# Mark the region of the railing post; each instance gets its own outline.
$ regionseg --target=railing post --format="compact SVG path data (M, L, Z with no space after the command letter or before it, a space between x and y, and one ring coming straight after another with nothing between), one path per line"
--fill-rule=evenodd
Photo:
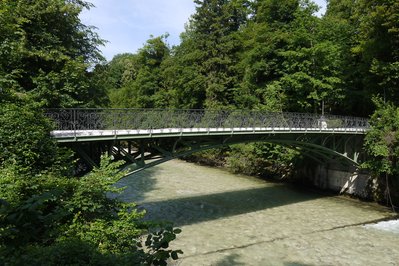
M76 119L76 108L74 108L73 110L72 108L73 116L73 123L74 137L76 140L77 135L76 137L76 122L77 124Z

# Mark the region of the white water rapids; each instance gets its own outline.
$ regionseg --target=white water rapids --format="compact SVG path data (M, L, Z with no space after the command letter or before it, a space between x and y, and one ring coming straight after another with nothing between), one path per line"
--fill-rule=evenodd
M391 220L389 221L382 221L377 223L365 225L366 228L374 229L376 230L380 230L396 234L398 234L398 238L399 236L399 220Z
M399 265L399 221L395 220L376 223L394 216L388 210L379 206L337 196L329 196L319 193L299 189L290 185L269 182L246 176L232 174L223 170L200 166L178 160L174 160L135 174L120 181L118 185L127 187L121 197L125 200L135 202L147 210L148 218L171 221L183 231L171 245L176 249L181 249L185 252L178 261L173 263L177 265L337 265Z

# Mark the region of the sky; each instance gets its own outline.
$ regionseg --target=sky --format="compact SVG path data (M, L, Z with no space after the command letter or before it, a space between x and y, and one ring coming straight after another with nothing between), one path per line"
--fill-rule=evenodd
M189 21L190 16L195 12L195 5L193 0L86 0L96 6L88 10L84 10L80 17L83 24L97 27L97 32L101 38L107 41L106 45L100 48L103 54L108 61L112 59L114 55L122 53L136 53L138 49L142 48L146 41L152 36L156 37L167 33L170 36L166 39L170 45L176 45L180 43L179 35L184 31L185 24ZM324 13L326 3L325 0L314 0L318 5L322 7L320 14Z

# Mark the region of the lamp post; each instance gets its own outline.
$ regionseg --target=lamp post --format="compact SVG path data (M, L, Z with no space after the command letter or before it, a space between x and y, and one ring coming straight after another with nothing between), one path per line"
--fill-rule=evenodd
M321 116L319 120L319 126L321 129L325 129L327 128L327 124L326 120L324 116L324 98L322 101L322 112Z

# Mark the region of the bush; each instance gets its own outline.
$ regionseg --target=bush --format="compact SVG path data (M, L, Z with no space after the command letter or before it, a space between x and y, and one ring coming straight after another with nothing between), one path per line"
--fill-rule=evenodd
M152 223L143 221L144 212L138 212L133 203L125 203L109 195L122 192L123 188L119 189L113 186L124 174L118 170L121 164L113 162L107 157L102 158L100 167L80 178L69 176L72 163L68 152L61 150L50 136L51 124L43 115L40 108L27 99L10 96L0 100L0 244L0 265L140 265L144 264L165 265L168 258L177 259L181 251L169 249L169 243L175 239L180 230L163 224Z
M5 101L0 103L0 165L11 165L18 166L19 171L32 172L38 172L53 167L61 169L61 165L70 167L62 161L69 157L65 150L58 149L55 140L49 136L52 129L52 123L43 114L42 109L27 98L17 98L12 101Z
M229 170L235 173L240 173L257 176L280 179L285 178L291 178L293 173L294 165L293 163L298 153L294 151L275 144L262 143L244 144L234 146L226 158L226 165Z
M381 202L383 201L390 205L399 204L399 125L399 108L391 104L384 103L380 100L375 100L377 108L370 120L371 129L366 134L364 147L368 157L363 166L364 167L370 170L373 175L372 187L374 199Z
M21 260L30 261L46 262L42 265L68 265L80 262L90 265L97 265L96 261L100 258L115 258L123 265L128 257L131 265L132 260L148 264L163 265L168 258L178 259L179 250L175 251L169 248L169 243L175 239L180 230L172 227L143 221L144 213L136 210L134 204L122 202L116 198L109 197L109 193L117 193L123 190L112 186L124 173L117 173L120 163L112 163L109 158L103 158L101 166L86 176L79 179L59 176L49 172L32 175L16 173L12 168L4 168L0 180L0 198L2 199L0 207L0 256L10 265L17 265ZM79 250L77 243L82 243L82 248L85 252ZM48 255L52 256L51 260L45 260ZM147 237L145 241L141 238Z

